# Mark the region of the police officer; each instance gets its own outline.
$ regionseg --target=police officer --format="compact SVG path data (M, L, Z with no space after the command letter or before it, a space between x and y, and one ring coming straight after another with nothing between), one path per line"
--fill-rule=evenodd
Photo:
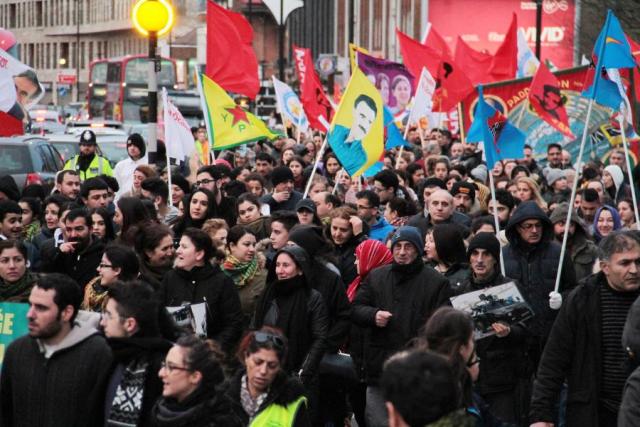
M96 149L97 145L95 133L90 130L86 130L81 133L79 142L80 148L80 154L75 156L67 161L64 167L65 170L76 170L80 177L81 181L102 175L113 176L113 172L110 164L108 160L96 154Z

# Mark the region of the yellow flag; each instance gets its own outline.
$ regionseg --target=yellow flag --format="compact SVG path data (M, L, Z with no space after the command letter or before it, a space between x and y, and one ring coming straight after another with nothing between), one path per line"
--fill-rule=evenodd
M203 102L203 111L207 125L210 143L213 149L224 149L247 143L264 139L274 139L280 136L269 129L264 122L235 103L225 90L204 74L200 74L201 90L201 95Z
M356 52L361 52L368 55L370 54L368 50L364 48L358 46L352 43L349 43L349 50L350 64L352 72L357 68L357 63Z
M384 106L381 95L377 89L360 69L355 68L336 113L333 118L328 136L328 142L340 162L351 177L357 177L380 159L384 151Z

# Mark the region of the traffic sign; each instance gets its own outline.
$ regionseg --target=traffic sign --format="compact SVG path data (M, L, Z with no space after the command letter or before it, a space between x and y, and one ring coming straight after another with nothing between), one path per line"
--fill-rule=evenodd
M57 82L60 84L68 84L72 85L76 83L76 75L74 74L63 74L61 73L57 75Z

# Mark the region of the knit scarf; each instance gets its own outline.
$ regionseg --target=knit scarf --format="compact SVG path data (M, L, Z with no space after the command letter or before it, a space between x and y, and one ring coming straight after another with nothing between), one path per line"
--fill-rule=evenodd
M391 263L393 259L391 252L385 245L378 241L369 239L359 244L355 250L355 254L358 264L359 273L349 286L347 290L347 295L350 302L352 303L363 279L375 268Z
M402 217L397 217L389 222L393 227L397 229L398 228L407 224L411 218L410 216L404 216Z
M232 255L229 254L222 265L222 269L226 275L233 280L237 287L244 287L255 275L258 271L258 260L256 256L250 262L242 262L240 261Z
M24 240L31 242L33 238L39 234L41 229L41 225L39 221L37 220L33 220L30 224L24 227L23 232L23 236Z
M118 385L115 395L112 402L106 425L110 427L133 427L137 426L139 417L142 409L144 388L148 361L144 358L132 360L125 368L122 379Z
M100 277L98 276L87 284L83 301L81 307L84 310L96 312L101 312L106 305L106 302L108 294L108 289L100 285Z
M36 275L27 271L18 281L11 283L0 279L0 301L5 302L27 302L34 283L37 279Z

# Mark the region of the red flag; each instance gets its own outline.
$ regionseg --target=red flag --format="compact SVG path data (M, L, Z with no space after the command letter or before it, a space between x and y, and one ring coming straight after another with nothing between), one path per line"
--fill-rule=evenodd
M399 44L404 64L415 77L418 77L422 74L422 68L426 67L429 72L432 76L436 77L442 54L433 48L426 46L413 39L396 28L397 37ZM414 86L418 84L418 78L414 79Z
M437 88L433 98L434 111L447 112L455 108L459 102L466 98L469 94L475 90L473 85L460 66L450 56L446 55L442 57L436 78Z
M517 56L518 52L517 43L517 15L513 13L511 23L502 43L495 53L493 59L489 72L495 81L506 80L510 80L516 78L517 68Z
M328 131L327 125L330 121L333 110L332 105L326 96L320 80L315 71L311 50L307 48L303 48L293 45L293 54L298 78L300 82L301 98L301 102L303 106L311 127L324 132Z
M492 82L493 80L489 73L489 69L493 61L493 57L491 54L483 52L479 52L470 47L460 36L458 36L455 54L455 62L460 66L462 70L469 78L473 84L488 83Z
M24 134L24 127L22 121L10 114L2 111L0 111L0 137L6 137Z
M441 54L446 54L450 56L453 55L448 45L442 36L436 31L434 26L429 22L429 30L426 38L423 44L428 47L433 49Z
M541 118L559 131L564 135L576 139L570 128L566 110L564 106L567 98L562 95L557 77L551 73L544 62L541 62L531 84L528 99L530 103Z
M631 47L631 52L638 66L633 69L633 78L635 90L635 96L636 102L640 102L640 72L638 68L640 65L640 43L638 43L633 40L627 35L627 39Z
M253 29L242 14L228 10L212 1L207 0L207 54L206 75L213 80L227 91L242 94L254 100L260 89L258 73L258 62L252 46L253 40Z

